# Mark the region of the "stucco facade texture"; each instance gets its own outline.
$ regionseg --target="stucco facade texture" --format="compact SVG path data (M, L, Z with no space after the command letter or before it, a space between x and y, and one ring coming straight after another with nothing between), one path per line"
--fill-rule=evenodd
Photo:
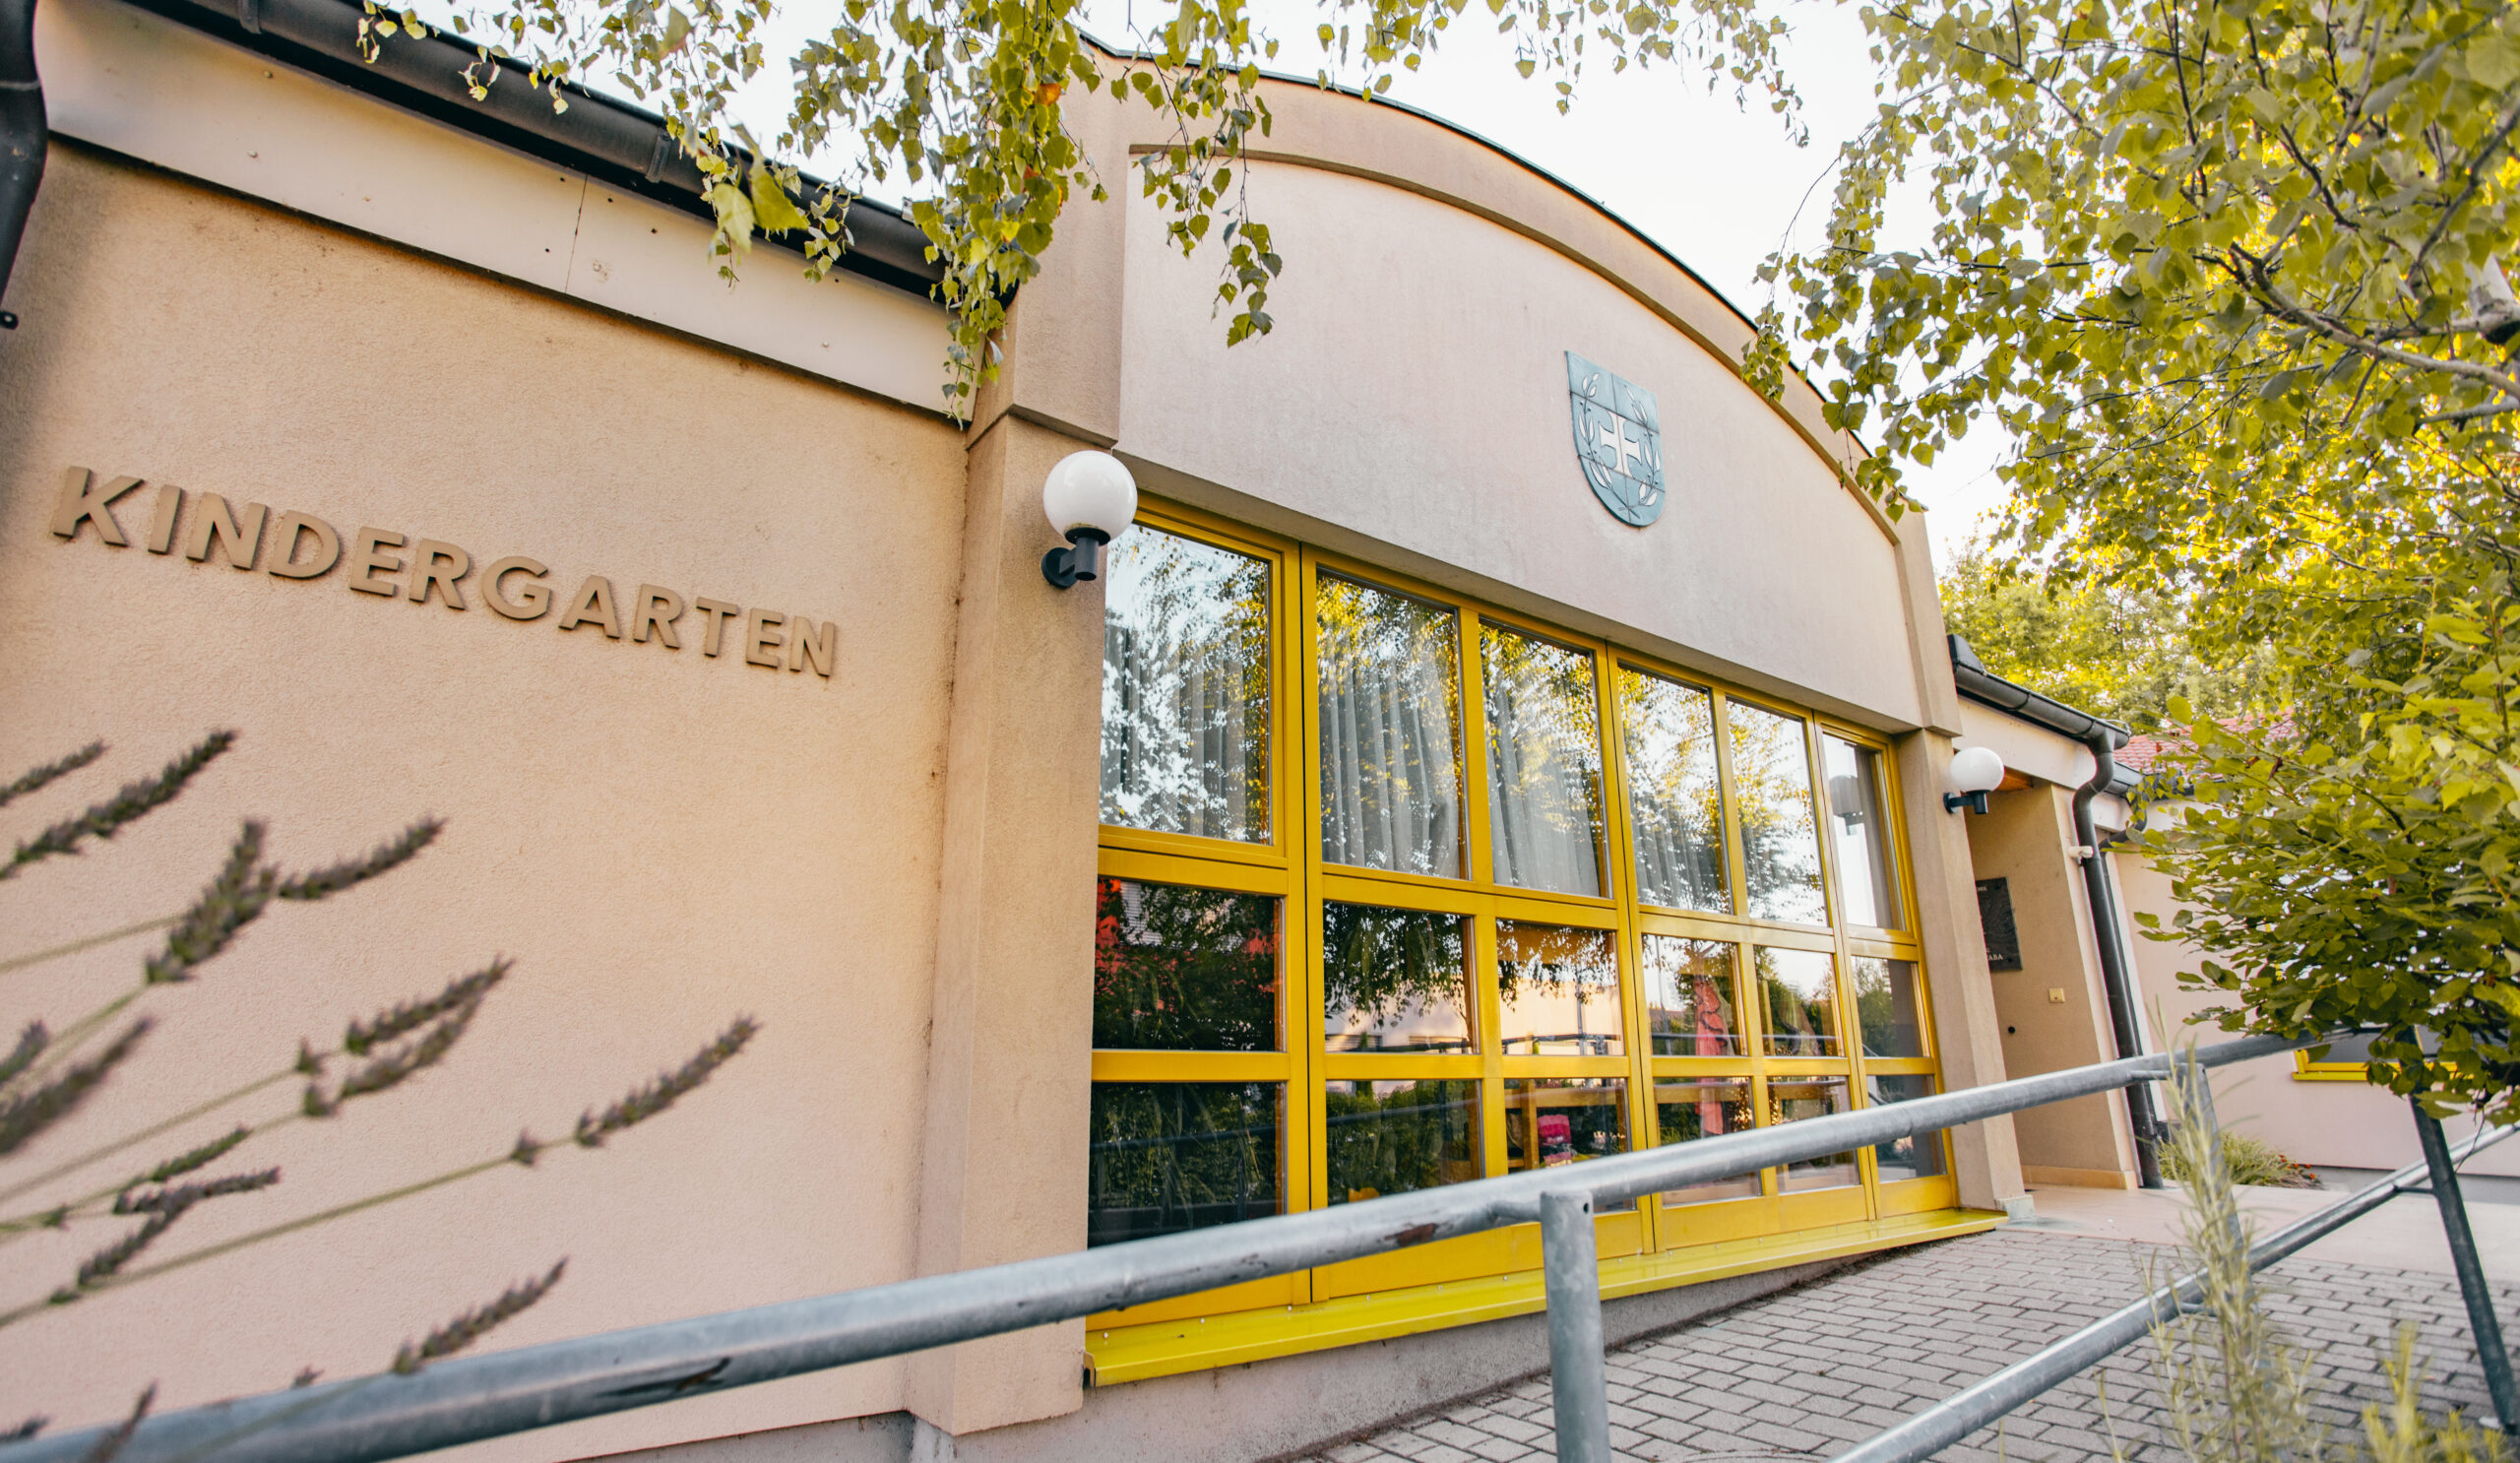
M1821 431L1808 390L1768 406L1730 367L1748 329L1686 272L1563 189L1428 119L1290 86L1251 195L1290 260L1272 336L1228 352L1207 308L1215 256L1177 257L1131 189L1076 210L1009 323L1006 367L967 425L903 401L901 351L937 324L932 306L856 282L770 294L776 308L831 311L808 330L725 300L701 250L615 298L574 259L549 280L495 259L494 195L465 191L489 145L438 127L443 161L361 228L435 230L425 242L370 236L250 196L249 129L183 155L181 108L101 148L59 140L8 299L26 323L0 346L0 737L26 766L104 737L109 763L10 809L26 828L67 814L220 726L242 738L181 800L108 846L28 870L8 890L13 955L173 911L212 874L241 817L269 819L274 856L295 868L349 856L425 813L448 829L412 865L330 904L277 910L199 980L144 998L163 1023L136 1063L46 1143L65 1154L285 1066L359 1017L505 955L517 963L450 1062L396 1093L254 1140L284 1182L187 1217L175 1254L509 1151L521 1126L548 1140L749 1014L761 1036L703 1090L598 1152L570 1147L0 1328L0 1372L19 1401L72 1422L112 1417L153 1377L163 1409L382 1367L398 1343L568 1255L565 1283L494 1339L504 1347L1076 1248L1084 1242L1102 596L1043 584L1040 482L1065 452L1109 445L1158 492L1783 694L1897 737L1946 1081L2003 1077L1963 833L1937 803L1957 717L1920 524L1890 525L1837 477L1854 444ZM479 1460L583 1456L910 1410L933 1432L968 1433L1079 1409L1081 1324L651 1410L467 1449ZM1574 348L1660 394L1673 500L1653 532L1618 525L1590 499L1571 449L1562 351ZM183 552L213 494L325 521L345 562L305 580ZM138 937L9 976L11 1008L62 1022L122 990L145 948ZM113 49L209 44L97 0L64 0L61 65L116 68ZM466 609L357 561L366 528L464 549ZM129 545L52 533L66 469L148 479L112 507ZM1958 1135L1963 1199L1988 1206L2020 1193L2008 1124ZM1106 177L1159 136L1149 118L1100 98L1074 103ZM480 580L512 555L540 561L558 604L531 621L491 613ZM269 125L294 133L382 103L300 78ZM72 1271L94 1230L17 1241L12 1272ZM678 650L637 631L651 586L685 603ZM167 1140L293 1107L292 1078ZM562 629L588 576L603 576L619 622ZM144 541L163 485L187 490L171 553ZM837 630L828 668L795 651L796 616ZM258 64L190 72L206 88L288 80ZM734 607L707 655L702 598ZM78 95L116 95L98 76L64 75ZM352 209L321 188L292 207Z

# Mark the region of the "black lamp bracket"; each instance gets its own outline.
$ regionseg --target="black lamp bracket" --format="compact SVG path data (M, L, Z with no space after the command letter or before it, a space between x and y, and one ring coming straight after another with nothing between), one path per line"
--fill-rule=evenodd
M1050 549L1043 557L1041 567L1045 580L1054 587L1066 589L1079 582L1099 578L1102 565L1102 549L1108 541L1108 536L1097 529L1080 527L1069 532L1070 547Z
M1947 812L1955 812L1965 808L1982 816L1988 812L1988 793L1983 791L1969 794L1946 794L1943 798L1943 804Z

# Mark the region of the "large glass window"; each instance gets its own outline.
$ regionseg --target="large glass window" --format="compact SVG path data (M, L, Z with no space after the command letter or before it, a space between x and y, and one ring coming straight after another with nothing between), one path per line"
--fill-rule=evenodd
M1842 1056L1845 1050L1836 989L1834 957L1825 952L1761 946L1756 949L1754 978L1760 989L1766 1049L1770 1054L1788 1056Z
M1143 529L1122 536L1110 548L1106 596L1101 779L1102 819L1114 826L1256 843L1270 841L1271 590L1269 565L1259 559L1159 530Z
M1734 700L1729 704L1732 784L1741 840L1747 913L1754 918L1809 924L1826 923L1817 833L1813 819L1809 768L1803 722Z
M1452 609L1350 580L1323 575L1318 591L1318 699L1322 859L1329 863L1456 877L1464 869L1458 617Z
M1746 1038L1739 1026L1735 946L1729 942L1651 934L1643 938L1644 972L1647 985L1649 1029L1655 1056L1736 1057L1748 1055Z
M1088 1186L1088 1243L1098 1245L1273 1215L1283 1209L1283 1086L1270 1083L1096 1083L1092 1093Z
M1889 820L1888 795L1881 753L1834 735L1822 736L1830 832L1836 857L1844 919L1852 924L1896 928L1903 923Z
M1877 1176L1882 1183L1944 1176L1948 1172L1943 1131L1937 1130L1886 1141L1875 1146ZM1925 1074L1907 1075L1876 1075L1866 1078L1867 1105L1876 1107L1933 1096L1934 1080Z
M1656 1081L1655 1098L1661 1146L1747 1130L1754 1124L1751 1085L1747 1078L1663 1079ZM1684 1204L1758 1195L1761 1190L1758 1173L1750 1172L1666 1192L1662 1197L1667 1204Z
M1615 1055L1622 1053L1622 1016L1617 966L1611 932L1500 919L1496 923L1497 975L1501 1016L1500 1045L1506 1054Z
M1792 1122L1851 1112L1849 1081L1846 1077L1810 1077L1770 1080L1771 1123ZM1788 1192L1853 1186L1860 1181L1856 1152L1847 1152L1801 1161L1788 1166L1781 1175L1781 1188Z
M1869 956L1856 956L1852 961L1858 1020L1865 1055L1877 1057L1923 1057L1924 1015L1914 962Z
M1473 1050L1473 994L1468 964L1467 920L1457 916L1330 902L1323 906L1324 1047L1328 1051L1467 1052Z
M1489 841L1495 882L1525 888L1593 895L1603 894L1601 854L1603 846L1602 758L1593 660L1589 655L1488 623L1480 636L1486 730Z
M1099 1049L1254 1051L1279 1050L1279 900L1258 896L1104 878L1099 880L1094 1045Z
M1640 903L1726 914L1732 908L1723 852L1723 805L1712 694L1622 665L1617 677L1637 884Z
M1615 1078L1510 1078L1504 1081L1508 1171L1564 1166L1629 1151L1625 1080ZM1633 1205L1622 1203L1605 1207L1629 1208Z
M1336 1081L1326 1084L1325 1105L1329 1201L1334 1204L1426 1188L1480 1177L1480 1101L1476 1081L1392 1080L1388 1081Z
M1153 504L1149 522L1114 543L1107 581L1089 1219L1098 1243L1705 1139L1922 1096L1939 1085L1920 943L1909 929L1891 754L1865 732L1779 703L1764 704L1616 643L1504 615L1458 593ZM1758 1173L1723 1176L1599 1216L1604 1260L1931 1210L1955 1202L1942 1135ZM1234 1305L1294 1304L1514 1268L1526 1235L1403 1250L1236 1289ZM1145 1320L1199 1314L1194 1298Z

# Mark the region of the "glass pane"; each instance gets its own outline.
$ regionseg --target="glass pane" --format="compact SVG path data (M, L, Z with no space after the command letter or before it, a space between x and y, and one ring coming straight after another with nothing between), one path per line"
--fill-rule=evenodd
M1875 1148L1877 1175L1882 1183L1940 1176L1948 1172L1942 1129L1878 1143ZM1922 1075L1867 1076L1866 1087L1868 1105L1877 1107L1931 1096L1934 1090L1932 1078Z
M1747 1079L1671 1080L1658 1079L1655 1090L1661 1146L1746 1130L1753 1125L1752 1090ZM1756 1171L1663 1194L1666 1203L1684 1204L1717 1199L1755 1196L1761 1192Z
M1251 1051L1279 1050L1279 901L1272 897L1153 884L1105 877L1098 879L1098 905L1094 1043L1098 1049Z
M1756 918L1811 924L1826 922L1803 728L1802 722L1736 701L1729 704L1734 800L1740 822L1748 915Z
M1737 1014L1735 945L1726 942L1648 934L1643 938L1643 967L1649 1004L1649 1034L1654 1054L1669 1056L1745 1056L1749 1052Z
M1452 609L1326 574L1318 583L1319 697L1323 859L1335 863L1454 877L1462 874L1462 805L1458 622Z
M1770 1079L1770 1123L1788 1123L1851 1111L1850 1080L1842 1077ZM1860 1182L1855 1152L1847 1152L1788 1165L1781 1177L1781 1188L1787 1192L1848 1186Z
M1259 559L1141 526L1111 545L1107 569L1101 778L1102 822L1128 827L1256 843L1269 842L1270 567Z
M1328 1051L1469 1052L1473 1050L1466 918L1456 916L1330 902L1323 906L1324 1044Z
M1717 913L1732 913L1732 898L1724 867L1722 810L1712 697L1706 692L1622 666L1618 681L1639 897L1643 903Z
M1098 1245L1273 1215L1283 1210L1283 1085L1272 1083L1096 1083L1092 1087L1089 1174L1089 1245Z
M1612 938L1610 932L1499 920L1496 928L1502 1050L1510 1054L1613 1055L1623 1052L1621 1009Z
M1475 1081L1334 1081L1325 1084L1326 1133L1329 1201L1334 1205L1482 1177L1479 1083Z
M1588 655L1483 622L1480 631L1492 870L1498 884L1595 896L1604 892L1601 867L1603 843L1602 758L1593 659Z
M1630 1150L1626 1113L1624 1078L1540 1078L1505 1080L1505 1117L1508 1172L1568 1165ZM1602 1213L1633 1209L1633 1200L1604 1206Z
M1922 1002L1914 962L1860 956L1852 958L1858 1022L1865 1054L1887 1057L1920 1057L1924 1055Z
M1836 850L1844 917L1849 923L1895 928L1903 924L1890 833L1886 784L1878 751L1824 734L1823 747L1830 828Z
M1755 947L1755 978L1760 989L1768 1053L1790 1056L1843 1056L1842 1029L1835 997L1834 956L1821 952Z

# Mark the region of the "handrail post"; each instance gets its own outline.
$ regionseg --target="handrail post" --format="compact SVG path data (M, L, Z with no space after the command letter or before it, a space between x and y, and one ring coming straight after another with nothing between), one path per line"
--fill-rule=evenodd
M2505 1437L2520 1434L2520 1395L2515 1394L2513 1370L2474 1240L2457 1177L2441 1124L2425 1111L2420 1100L2411 1100L2432 1190L2439 1210L2490 1398Z
M1556 1452L1559 1463L1614 1463L1608 1435L1605 1348L1592 1194L1580 1188L1543 1192L1540 1200Z

